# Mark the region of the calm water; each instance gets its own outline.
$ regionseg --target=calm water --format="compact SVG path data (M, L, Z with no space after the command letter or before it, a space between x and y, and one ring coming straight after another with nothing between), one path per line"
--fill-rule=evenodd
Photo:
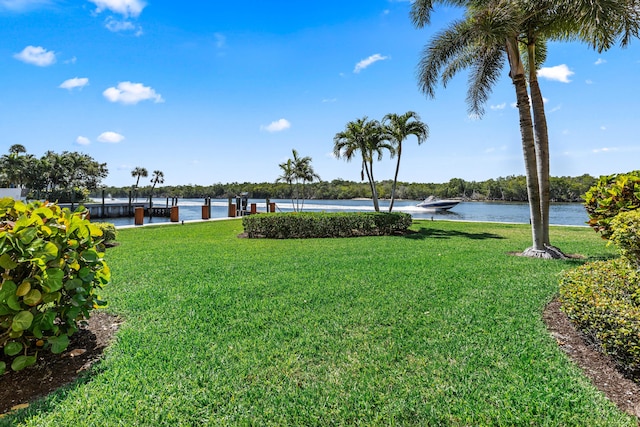
M529 223L529 206L525 203L482 202L462 202L449 211L439 212L429 211L415 206L419 201L405 201L394 202L394 211L409 213L416 219L439 219L469 221L496 222ZM367 200L305 200L304 211L345 212L374 211L372 202ZM578 203L568 203L564 204L552 204L550 212L550 223L554 225L573 225L584 226L588 218L583 205ZM178 203L180 221L201 220L201 207L204 203L204 199L180 199ZM222 218L227 216L228 208L228 200L213 200L211 208L211 218ZM293 211L291 200L272 199L276 204L278 212L288 212ZM113 218L103 220L113 223L117 226L130 225L134 224L133 218ZM258 211L266 211L266 200L249 199L249 204L257 203ZM159 218L155 217L150 220L145 217L145 223L155 223L168 222L169 218ZM154 206L162 207L166 205L166 199L154 199ZM380 201L381 211L388 209L388 201ZM116 203L127 203L127 199L115 199L107 202Z

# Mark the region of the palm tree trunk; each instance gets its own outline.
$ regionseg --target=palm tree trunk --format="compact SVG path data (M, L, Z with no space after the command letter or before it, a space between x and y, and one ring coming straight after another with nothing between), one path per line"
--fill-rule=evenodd
M533 246L524 252L528 255L542 257L544 253L544 244L542 236L542 227L540 207L540 196L538 182L533 125L524 70L518 49L517 39L507 40L506 48L510 65L510 76L515 87L517 104L520 120L520 126L525 167L526 182L530 211Z
M543 239L544 244L550 246L549 225L550 195L550 172L548 131L543 99L537 78L535 66L530 66L530 76L529 80L531 96L534 124L536 156L538 175L540 198L540 207L542 227ZM535 64L535 44L528 45L529 64Z
M377 191L373 175L373 161L369 161L367 164L366 160L364 163L365 169L369 182L372 194L372 198L375 212L379 212L380 211L379 207Z
M396 190L397 184L397 180L399 172L400 163L401 157L401 144L400 146L399 144L397 153L398 157L395 172L394 177L391 194L391 198L389 208L389 212L393 212L392 211L394 204Z

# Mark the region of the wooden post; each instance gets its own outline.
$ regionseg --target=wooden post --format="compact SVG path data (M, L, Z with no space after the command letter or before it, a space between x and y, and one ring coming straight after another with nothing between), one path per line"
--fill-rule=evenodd
M178 222L179 220L179 207L177 206L173 206L171 207L170 216L170 221L173 222Z
M205 204L205 205L202 206L202 219L204 220L208 220L210 217L209 206Z
M135 225L143 225L144 217L144 208L142 207L136 207L135 209L134 222Z
M276 204L275 202L271 202L270 204L269 202L269 212L274 213L275 213L276 209Z
M251 203L250 208L250 214L253 215L257 213L257 203Z
M232 202L232 198L230 196L228 199L228 217L235 217L236 215L236 210L235 206Z

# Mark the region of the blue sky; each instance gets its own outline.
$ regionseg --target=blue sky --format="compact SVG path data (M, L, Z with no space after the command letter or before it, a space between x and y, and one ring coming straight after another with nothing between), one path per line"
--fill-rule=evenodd
M347 122L365 116L380 120L386 113L416 111L430 128L430 138L419 147L413 139L405 143L399 180L413 182L445 182L452 178L480 180L524 173L514 90L506 74L497 84L481 119L469 118L465 102L466 78L461 74L429 100L417 90L416 69L422 48L435 32L460 14L457 10L439 7L430 28L414 29L409 18L410 2L395 0L326 0L322 2L259 1L229 2L182 2L163 0L0 0L0 152L5 153L12 144L22 144L38 158L46 151L80 151L109 166L105 185L126 186L135 183L130 171L137 166L163 171L166 185L275 181L281 172L277 165L290 157L292 148L313 159L312 165L323 180L360 180L360 164L332 158L333 137ZM638 106L640 102L640 39L628 47L599 54L580 44L552 44L540 79L546 103L551 149L551 173L555 176L599 175L640 169ZM392 179L394 162L388 158L374 165L376 180Z

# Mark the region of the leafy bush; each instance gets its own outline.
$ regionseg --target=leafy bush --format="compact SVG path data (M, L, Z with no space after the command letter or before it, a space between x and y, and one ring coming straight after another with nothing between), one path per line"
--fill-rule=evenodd
M595 231L600 232L604 239L608 239L611 235L612 230L610 224L612 220L618 213L628 211L635 210L640 207L640 171L635 171L624 174L617 174L600 177L597 183L588 190L585 195L585 207L590 219L588 223Z
M115 242L117 238L117 231L114 224L106 222L102 223L95 223L95 227L96 226L101 229L102 233L102 239L106 246L111 246L115 245Z
M27 204L4 197L0 202L0 314L0 373L5 371L9 360L14 371L35 364L38 351L43 350L58 353L64 352L69 343L69 338L78 328L78 322L88 318L91 310L105 304L95 293L110 281L110 271L103 259L102 230L85 219L85 210L71 211L50 203L34 202Z
M627 260L636 269L640 268L640 210L635 210L620 213L612 219L610 226L613 231L610 237L609 242L617 245L623 258Z
M399 232L406 231L412 222L412 217L405 213L382 213L378 212L362 213L325 213L308 212L304 213L276 213L247 216L243 218L243 227L249 238L263 237L268 238L304 238L327 237L347 237L371 235L389 235Z
M574 323L608 354L612 356L624 370L637 377L640 372L640 279L637 272L629 268L628 264L619 260L611 260L590 263L565 273L560 284L560 298L563 310Z

